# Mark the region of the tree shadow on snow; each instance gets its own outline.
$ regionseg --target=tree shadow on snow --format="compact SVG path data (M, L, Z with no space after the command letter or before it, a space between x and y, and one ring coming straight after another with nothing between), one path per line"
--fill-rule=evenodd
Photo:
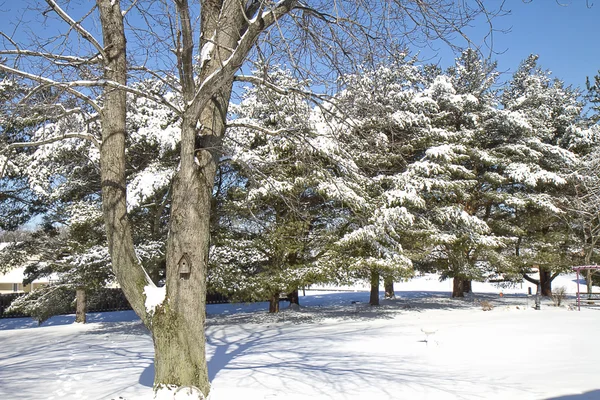
M266 310L254 309L247 311L238 304L220 305L219 314L211 313L211 308L207 306L207 325L211 326L218 325L241 324L289 323L296 324L315 323L330 319L336 319L348 321L358 321L382 319L391 319L405 311L442 310L452 310L473 308L479 306L478 300L496 297L498 295L488 294L477 295L462 299L452 299L449 292L407 292L398 292L396 299L382 299L379 306L369 306L369 292L339 292L300 297L301 308L297 310L293 310L286 307L285 303L281 304L282 308L279 313L270 314ZM379 297L383 297L382 291Z
M207 332L209 380L218 382L219 373L227 372L241 386L261 386L268 392L281 392L281 390L298 393L302 388L316 396L328 396L332 393L342 394L372 388L385 398L397 398L397 386L389 387L388 382L400 383L409 388L417 388L441 395L451 394L459 398L470 396L473 390L480 390L483 385L492 392L506 390L506 381L485 375L474 375L463 377L430 368L429 362L418 354L410 356L398 357L379 352L372 353L364 352L356 342L356 337L375 338L383 334L382 328L371 327L366 331L364 325L340 325L334 330L317 325L291 326L254 326L246 330L230 332L228 327L213 326ZM515 386L511 389L527 391L527 389Z
M588 392L579 394L567 395L557 397L553 397L545 400L600 400L600 390L594 390Z
M34 319L29 317L17 318L4 318L0 319L0 330L27 329L41 327L60 326L73 324L75 321L75 314L70 314L66 315L58 315L52 317L40 324ZM133 311L115 311L111 312L101 312L87 313L87 324L98 323L125 322L140 320Z

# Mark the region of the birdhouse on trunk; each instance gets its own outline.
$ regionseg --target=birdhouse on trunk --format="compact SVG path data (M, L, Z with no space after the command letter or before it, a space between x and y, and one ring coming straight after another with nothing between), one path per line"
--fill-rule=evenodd
M180 275L180 279L186 280L189 279L191 272L191 261L188 254L184 253L179 261L178 266L178 270Z

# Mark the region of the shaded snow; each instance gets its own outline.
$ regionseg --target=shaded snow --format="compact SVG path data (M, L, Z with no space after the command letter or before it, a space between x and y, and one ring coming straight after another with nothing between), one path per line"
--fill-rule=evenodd
M298 312L287 309L276 315L266 313L268 303L208 305L207 356L212 387L211 400L248 399L316 400L413 399L449 400L480 399L542 400L557 399L592 399L600 397L600 383L597 378L600 347L585 345L594 341L600 326L598 309L586 308L580 312L554 307L546 299L540 312L531 308L533 299L526 296L527 284L504 290L504 298L498 295L499 289L491 285L474 283L476 294L463 300L449 299L450 281L441 282L432 274L395 285L399 299L382 301L382 307L368 307L369 293L356 288L356 292L309 292L301 298L302 306ZM54 317L38 327L31 319L2 319L0 323L0 399L153 399L153 346L149 334L132 312L89 313L89 325L73 324L74 316ZM556 278L555 286L566 286L568 291L577 286L573 275ZM484 299L495 305L493 311L483 312L479 304Z

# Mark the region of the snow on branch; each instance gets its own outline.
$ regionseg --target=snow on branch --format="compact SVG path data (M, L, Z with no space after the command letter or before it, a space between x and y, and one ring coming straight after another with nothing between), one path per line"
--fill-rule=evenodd
M75 138L82 139L90 141L99 149L100 147L100 143L97 138L90 134L84 134L66 133L59 136L46 139L38 141L30 142L21 142L9 144L6 148L10 150L16 148L37 147L57 142L62 140Z
M100 106L92 99L74 88L75 87L84 85L76 85L75 82L58 82L48 78L33 74L9 67L0 63L0 70L3 71L43 84L54 87L62 88L63 89L74 96L82 100L92 107L99 113L101 112Z
M333 106L331 107L342 114L346 114L336 106L336 104L331 96L293 87L282 87L266 80L266 79L251 75L236 75L233 81L250 83L255 86L263 86L273 91L278 94L285 96L293 94L297 94L307 98L307 99L327 113L332 115L332 110L325 106L323 108L324 104Z
M232 122L228 122L227 125L228 128L245 128L258 131L266 134L272 136L276 136L290 131L290 128L282 128L275 130L270 130L261 126L254 124L250 123Z
M275 4L273 8L266 12L262 11L254 18L249 23L247 29L243 34L239 41L237 46L226 60L222 61L220 67L212 73L208 75L198 87L190 104L197 110L203 109L213 94L217 92L222 86L238 69L242 64L248 54L255 44L257 39L260 34L276 22L280 18L288 13L299 4L297 0L281 0Z
M64 62L68 64L59 64L62 65L69 65L76 66L84 64L96 64L102 61L100 54L97 54L89 58L85 58L73 56L27 50L17 49L12 50L1 50L0 54L5 55L10 55L25 56L45 58L49 60Z
M100 106L90 97L75 89L77 87L107 87L117 89L143 97L164 105L173 110L176 114L181 115L181 111L178 107L167 100L163 97L144 91L139 90L113 81L103 79L97 80L80 80L65 82L54 81L54 80L37 75L29 73L0 64L0 69L5 71L46 85L63 89L78 98L84 101L95 109L98 113L102 112Z

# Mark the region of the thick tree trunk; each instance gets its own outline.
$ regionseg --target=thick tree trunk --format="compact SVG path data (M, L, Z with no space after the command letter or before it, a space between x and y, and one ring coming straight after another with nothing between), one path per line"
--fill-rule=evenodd
M75 322L80 323L86 323L86 312L87 308L86 299L86 292L84 288L76 288L76 315Z
M541 290L541 295L546 296L551 296L552 294L552 286L551 286L553 278L550 270L545 270L547 269L540 268L539 270Z
M378 272L374 270L371 270L370 285L370 300L369 302L371 306L377 306L380 304L379 301L379 294L380 276Z
M586 282L588 297L588 299L592 299L593 281L592 276L593 274L591 269L587 269L589 270L586 270ZM585 265L589 265L589 261L588 263Z
M463 282L463 293L472 293L472 281L467 279L464 279Z
M454 277L453 280L453 288L452 297L455 298L460 298L464 297L464 282L466 281L459 277Z
M391 299L395 298L394 283L393 277L387 276L385 277L384 278L384 282L385 298L387 299Z
M175 1L178 22L176 42L177 62L184 107L181 125L180 168L173 182L170 222L166 253L166 299L153 311L145 310L146 287L156 288L139 262L134 249L129 220L127 216L125 167L126 109L126 92L115 87L127 85L127 58L122 9L119 0L96 0L102 27L104 53L102 59L107 84L100 113L102 125L102 143L100 159L103 208L109 250L115 275L131 305L153 335L155 351L155 387L166 385L195 387L208 397L209 386L205 354L205 337L204 330L206 285L205 281L208 258L212 191L231 91L233 76L242 64L261 32L292 9L297 3L287 0L268 13L263 13L260 22L249 26L243 3L201 0L200 49L210 42L215 44L212 52L203 62L199 76L195 78L194 35L188 0ZM202 82L198 88L195 82Z
M294 304L299 306L299 293L298 289L296 289L294 290L288 294L288 296L290 300L290 305Z
M279 311L279 293L276 293L271 296L269 300L269 313L278 313Z

